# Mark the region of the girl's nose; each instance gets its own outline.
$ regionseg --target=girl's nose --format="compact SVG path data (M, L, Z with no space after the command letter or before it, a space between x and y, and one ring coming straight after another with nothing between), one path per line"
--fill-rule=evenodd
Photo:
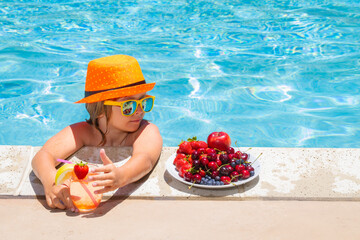
M139 103L135 112L135 114L141 114L143 112L141 107Z

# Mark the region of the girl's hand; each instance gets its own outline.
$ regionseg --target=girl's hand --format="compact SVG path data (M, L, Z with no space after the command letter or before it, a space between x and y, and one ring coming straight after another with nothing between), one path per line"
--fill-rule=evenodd
M75 208L70 197L70 191L69 186L65 184L57 185L53 184L52 186L45 188L44 189L47 203L50 208L69 209L74 212Z
M100 194L115 190L116 189L120 187L122 182L121 177L119 173L119 170L108 157L106 154L104 149L100 149L100 157L103 162L104 166L100 167L97 167L90 170L93 173L104 173L102 174L93 175L89 176L89 180L94 181L93 186L101 186L105 187L96 191L95 190L95 194Z

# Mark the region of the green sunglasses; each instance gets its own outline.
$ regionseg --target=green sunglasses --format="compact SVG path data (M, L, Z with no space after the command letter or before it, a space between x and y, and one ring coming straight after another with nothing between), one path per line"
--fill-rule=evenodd
M127 100L119 102L115 101L108 100L104 101L104 105L120 106L122 115L127 116L131 116L136 112L138 105L140 105L142 110L146 113L150 112L153 108L155 97L155 96L146 95L144 98L137 100Z

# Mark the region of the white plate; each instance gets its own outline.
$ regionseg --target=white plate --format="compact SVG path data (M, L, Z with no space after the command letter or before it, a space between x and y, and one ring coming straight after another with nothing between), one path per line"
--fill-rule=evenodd
M252 156L250 153L250 157L248 161L252 163L253 161L252 167L254 168L254 172L255 172L253 176L248 178L249 179L242 180L240 179L236 182L231 183L227 185L211 185L193 184L195 183L185 181L184 178L180 177L173 162L177 154L178 153L173 153L168 159L166 163L166 169L172 177L183 183L194 187L210 189L218 189L229 188L241 185L246 183L249 182L254 179L259 175L260 169L260 165L259 160L255 161L256 157L257 156Z

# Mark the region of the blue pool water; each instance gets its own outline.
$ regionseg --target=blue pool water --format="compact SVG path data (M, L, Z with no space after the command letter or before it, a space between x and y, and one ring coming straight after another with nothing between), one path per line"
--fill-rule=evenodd
M195 135L204 140L211 131L226 131L239 146L276 147L360 147L360 94L360 3L356 0L326 0L232 1L228 0L206 1L174 0L146 1L79 1L25 1L0 1L0 145L42 145L50 137L69 124L84 120L88 116L83 105L72 104L83 97L84 85L87 63L93 59L114 54L129 54L138 59L148 82L158 83L151 94L156 95L156 107L146 117L159 126L166 146L176 146L181 140Z

